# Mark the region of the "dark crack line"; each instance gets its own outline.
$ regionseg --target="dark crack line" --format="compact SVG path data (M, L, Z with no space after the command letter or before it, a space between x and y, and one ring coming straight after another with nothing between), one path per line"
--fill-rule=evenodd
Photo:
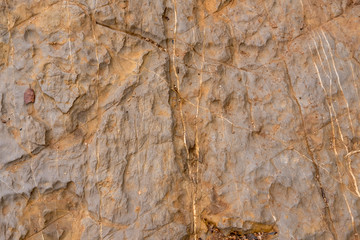
M305 142L308 153L310 155L312 163L313 166L315 171L315 175L314 177L319 187L319 190L322 198L325 205L325 214L328 218L326 222L327 222L329 229L336 240L338 239L331 213L327 196L323 186L321 182L319 167L315 159L314 154L311 150L310 145L306 131L305 126L305 122L301 106L298 100L297 100L295 92L292 85L291 80L289 73L288 68L286 61L284 61L285 68L285 72L286 76L285 77L288 83L289 91L290 96L293 98L298 108L300 114L301 120L301 124L303 129L304 137Z
M154 40L136 33L125 30L119 29L113 26L102 23L98 21L95 21L96 24L106 28L110 29L114 31L120 32L124 34L129 35L133 37L137 38L141 40L149 43L163 52L167 52L167 50Z
M346 8L343 13L337 16L332 18L325 22L320 24L320 25L314 27L309 29L310 30L305 31L292 39L288 40L287 43L288 45L293 42L297 39L303 36L306 36L310 34L318 29L320 29L324 26L331 23L336 20L342 17L346 17L345 15L349 14L347 13L353 8Z
M228 6L234 2L234 0L225 0L225 2L220 5L219 9L214 12L213 14L215 14L222 11L224 9Z
M41 153L47 146L48 145L41 145L35 144L39 146L37 147L32 151L30 151L18 158L4 164L0 170L0 171L4 170L5 171L9 168L15 165L15 166L22 163L27 161L35 157Z
M27 239L31 239L34 236L40 233L46 229L48 227L54 223L60 220L70 214L70 212L68 213L63 215L50 222L50 223L45 226L40 230L25 238L25 240Z

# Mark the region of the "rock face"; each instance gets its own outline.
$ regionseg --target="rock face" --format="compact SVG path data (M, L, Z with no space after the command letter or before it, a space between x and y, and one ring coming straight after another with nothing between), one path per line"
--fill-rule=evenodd
M111 239L313 239L355 240L360 238L360 55L360 0L212 0L206 1L158 0L2 0L0 7L0 239L80 239L84 240ZM24 104L24 92L29 88L33 89L36 96L34 103Z

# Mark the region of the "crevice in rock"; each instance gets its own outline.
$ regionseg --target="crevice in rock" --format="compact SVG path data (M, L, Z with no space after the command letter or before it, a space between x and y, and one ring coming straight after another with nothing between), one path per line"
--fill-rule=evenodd
M298 100L294 91L289 73L288 67L286 61L284 61L285 73L285 79L287 82L288 87L289 91L289 94L297 106L300 115L301 123L303 131L303 136L306 146L307 151L310 156L315 173L314 174L314 178L318 187L320 196L323 200L323 201L325 208L324 210L326 219L325 220L329 229L331 232L335 240L339 239L338 238L337 234L332 217L332 215L329 204L328 199L326 194L322 183L318 164L315 159L314 154L310 147L310 142L309 144L308 136L306 130L306 126L301 106Z
M125 30L119 29L114 26L109 25L102 23L98 21L96 21L96 24L100 26L108 28L115 31L121 32L123 33L139 39L146 42L150 43L152 45L156 48L163 52L167 52L167 50L154 40L136 33Z

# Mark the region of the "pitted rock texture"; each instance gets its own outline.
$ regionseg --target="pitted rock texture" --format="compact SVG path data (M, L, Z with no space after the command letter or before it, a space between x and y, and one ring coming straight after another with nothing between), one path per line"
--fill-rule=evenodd
M358 240L360 229L360 0L211 0L207 1L157 0L1 0L0 8L0 239L83 239L238 239L265 236L274 239ZM34 103L24 104L24 92L31 87L36 95Z

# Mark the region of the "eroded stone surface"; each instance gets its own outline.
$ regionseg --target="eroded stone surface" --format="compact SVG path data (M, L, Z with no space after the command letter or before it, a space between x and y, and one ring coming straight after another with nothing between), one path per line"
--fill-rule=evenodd
M17 0L0 2L0 239L232 239L265 235L278 239L358 239L360 211L360 154L359 96L360 62L360 1L351 0L321 1L317 0L297 1L254 0L168 1ZM24 91L30 87L35 91L36 101L28 106L24 102Z

